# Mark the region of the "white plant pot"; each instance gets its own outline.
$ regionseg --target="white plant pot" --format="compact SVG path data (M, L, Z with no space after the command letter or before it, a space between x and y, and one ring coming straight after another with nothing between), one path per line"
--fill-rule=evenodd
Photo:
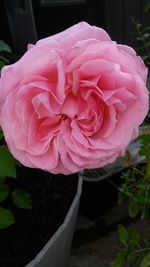
M83 178L79 177L77 192L70 208L63 223L62 224L55 233L52 237L38 254L32 261L28 263L25 267L36 267L34 266L41 267L66 267L67 262L69 257L71 246L73 235L75 225L78 212L79 205L81 193L82 191L82 179Z

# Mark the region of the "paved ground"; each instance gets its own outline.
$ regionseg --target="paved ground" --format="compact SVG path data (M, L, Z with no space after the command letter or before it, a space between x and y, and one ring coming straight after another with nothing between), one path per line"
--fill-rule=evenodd
M68 267L110 267L110 263L113 256L117 250L117 245L116 247L117 241L116 235L112 232L113 233L110 233L108 237L101 238L101 239L94 242L92 242L77 249L73 250L72 251L71 256L69 260L69 264Z
M111 259L112 259L116 252L118 244L117 243L117 237L115 231L110 231L111 227L120 221L127 217L128 212L127 209L127 204L123 204L122 206L118 205L111 209L105 213L98 219L92 221L88 219L79 213L76 225L76 229L71 254L69 261L68 267L109 267Z
M116 234L116 231L111 231L104 236L96 240L80 246L77 248L72 249L68 265L67 267L110 267L111 265L111 261L114 257L118 251L119 246L120 248L120 243L118 242ZM149 238L150 240L150 219L149 219L142 221L138 220L137 222L132 224L135 227L139 230L143 238ZM89 226L89 221L88 224Z

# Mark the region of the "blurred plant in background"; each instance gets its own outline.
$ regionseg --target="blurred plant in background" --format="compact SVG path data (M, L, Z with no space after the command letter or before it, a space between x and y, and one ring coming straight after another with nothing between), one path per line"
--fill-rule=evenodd
M150 26L144 26L142 22L141 21L136 19L133 17L131 18L134 28L134 32L133 32L138 43L138 46L136 48L137 53L142 57L144 61L148 68L150 68ZM150 2L149 0L144 9L145 14L146 13L150 11Z
M134 18L131 18L134 28L134 32L133 32L138 43L138 46L136 48L137 53L142 57L144 61L148 68L150 68L150 27L148 26L144 26L142 22ZM148 2L144 9L145 14L146 13L150 11L150 2Z
M3 66L10 63L8 55L12 52L11 49L8 44L7 44L2 40L0 40L0 70L1 70Z
M134 27L134 33L138 42L138 45L136 49L137 53L140 54L148 68L150 68L150 27L148 26L144 27L142 23L138 20L135 20L135 18L132 18L132 20Z

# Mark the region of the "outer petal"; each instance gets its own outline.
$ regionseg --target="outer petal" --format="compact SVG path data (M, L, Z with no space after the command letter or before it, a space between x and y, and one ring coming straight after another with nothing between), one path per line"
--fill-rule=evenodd
M133 59L135 62L137 67L137 71L139 75L140 75L144 82L146 82L148 73L148 70L145 65L141 57L135 54L137 53L130 47L125 45L118 45L118 47L120 51L126 53L124 54L129 54Z
M63 68L61 60L59 56L54 50L50 51L46 49L40 47L36 47L33 49L31 49L27 51L21 59L14 64L3 68L0 83L0 88L1 92L0 97L0 102L3 102L3 100L7 95L13 91L18 90L22 81L23 80L33 76L40 76L44 78L50 79L52 77L50 76L55 76L56 79L59 78L57 86L57 91L56 93L58 98L59 93L61 98L64 98L64 94L63 90L60 91L60 87L62 89L65 82L65 80L63 72ZM56 73L58 69L58 73L54 74L54 68ZM30 68L29 66L30 63Z
M82 22L77 24L62 32L47 38L41 40L37 42L37 45L40 46L44 46L49 47L54 42L56 42L58 47L58 43L59 43L59 47L65 51L69 50L71 46L72 47L77 42L84 40L92 39L94 38L101 41L109 41L110 39L109 35L102 29L99 28L94 26L90 26L89 24L85 22Z

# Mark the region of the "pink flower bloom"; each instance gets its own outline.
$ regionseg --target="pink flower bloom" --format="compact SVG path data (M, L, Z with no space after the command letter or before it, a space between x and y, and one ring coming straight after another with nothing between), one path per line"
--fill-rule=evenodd
M147 70L141 58L137 56L133 49L124 45L119 45L112 41L108 35L104 30L90 25L84 22L81 22L65 31L37 42L36 45L30 45L28 50L19 61L12 65L3 68L0 83L0 124L4 133L6 141L10 150L16 159L28 167L39 168L54 173L61 173L68 174L73 173L85 168L94 168L103 166L108 163L112 163L117 157L123 153L126 147L138 134L138 127L142 122L146 115L148 110L148 92L145 85L147 76Z

